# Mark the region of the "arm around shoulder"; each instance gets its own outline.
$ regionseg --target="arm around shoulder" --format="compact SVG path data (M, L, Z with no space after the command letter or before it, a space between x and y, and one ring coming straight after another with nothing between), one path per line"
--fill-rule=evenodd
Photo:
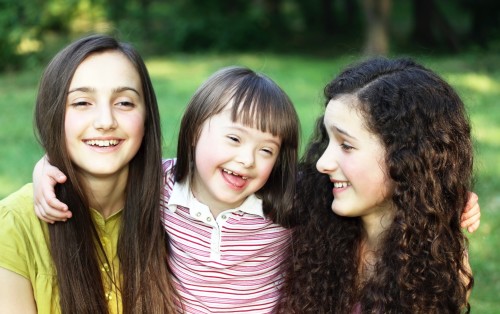
M28 279L16 273L0 267L0 314L15 313L37 313L32 286Z

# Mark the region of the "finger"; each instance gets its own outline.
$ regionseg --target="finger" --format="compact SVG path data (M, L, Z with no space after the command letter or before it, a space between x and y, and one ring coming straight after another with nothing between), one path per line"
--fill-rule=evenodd
M480 225L480 221L478 220L477 222L467 228L468 232L471 233L472 233L478 229Z
M472 217L477 215L480 214L480 207L478 203L477 202L474 206L470 207L463 212L462 215L461 220L463 221L467 220Z
M473 209L477 206L479 206L478 202L478 198L479 199L477 194L473 192L468 192L469 199L468 197L468 199L465 207L464 212L468 212L472 209Z
M51 183L54 183L51 185L55 185L57 183L63 183L65 182L67 178L64 174L64 173L59 170L58 168L53 166L49 164L49 165L44 166L46 167L45 171L46 171L47 176L51 178Z
M66 181L66 177L58 168L48 165L46 170L48 177L45 177L50 179L48 184L42 184L41 188L43 197L47 202L48 207L51 207L46 209L48 213L51 208L55 210L65 211L69 210L68 209L67 205L58 200L56 196L54 186L59 183L63 183Z
M47 203L48 208L46 209L51 212L53 211L51 210L59 212L64 213L68 211L68 209L67 205L63 203L55 197L53 197L48 199L46 205Z
M63 212L49 208L44 208L42 213L41 211L41 213L46 220L54 221L55 222L66 221L68 218L68 216L71 217L71 212Z
M42 198L37 201L35 208L38 217L43 220L48 222L49 221L53 222L60 221L65 221L72 216L72 213L66 209L66 211L63 211L54 207L52 204L47 202L45 198ZM62 204L65 206L67 205Z
M67 205L58 200L56 196L54 187L56 183L51 177L50 184L42 184L41 188L41 192L42 198L40 201L41 204L47 212L50 212L50 209L61 211L67 211L68 209Z
M41 202L41 204L40 204L43 208L43 212L45 213L45 217L52 220L57 221L65 221L69 218L71 218L72 214L68 209L66 205L54 197L54 198L50 199L45 202Z
M467 219L462 221L461 224L461 225L463 228L467 228L471 226L480 221L480 214L479 212L475 215L474 215Z
M45 214L45 213L41 207L37 205L35 205L35 213L38 218L45 222L52 224L54 223L54 220L48 219Z

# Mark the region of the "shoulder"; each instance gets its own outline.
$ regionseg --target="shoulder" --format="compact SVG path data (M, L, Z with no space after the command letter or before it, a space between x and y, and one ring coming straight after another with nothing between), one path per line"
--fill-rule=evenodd
M12 239L17 237L24 238L38 238L43 237L47 228L46 224L35 215L33 197L33 191L32 184L26 184L25 186L0 201L0 229L0 238L10 238Z
M27 215L29 216L34 213L33 192L33 188L31 183L25 185L21 188L0 201L0 209L1 217L8 215L20 215L24 216Z
M173 172L174 167L176 163L176 158L172 158L168 159L163 159L162 162L162 166L164 175L172 174Z
M47 233L48 229L46 224L37 218L34 211L32 185L28 184L17 191L0 201L0 250L2 253L0 260L0 267L6 268L19 274L26 278L32 278L34 267L39 256L51 256L47 246L48 237Z
M170 159L163 159L162 161L163 177L164 183L168 184L169 185L173 185L175 179L175 175L174 174L175 170L176 158L172 158Z

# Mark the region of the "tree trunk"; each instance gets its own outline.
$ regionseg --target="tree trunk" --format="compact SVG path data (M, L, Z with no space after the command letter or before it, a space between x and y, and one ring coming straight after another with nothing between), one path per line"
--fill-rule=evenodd
M391 0L363 0L363 7L365 14L367 24L366 27L366 39L364 53L368 55L387 55L389 51L389 38L388 21L390 14L391 4Z
M323 30L325 34L329 35L333 35L335 31L335 19L334 15L333 6L334 0L321 0L322 13L321 11L322 18Z

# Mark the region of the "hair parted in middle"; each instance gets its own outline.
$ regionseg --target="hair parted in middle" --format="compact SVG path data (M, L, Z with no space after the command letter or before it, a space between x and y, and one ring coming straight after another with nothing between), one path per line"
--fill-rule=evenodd
M111 259L104 252L96 229L93 224L89 208L89 189L78 176L78 170L71 160L65 141L65 116L69 86L78 67L88 57L108 52L117 52L123 54L132 64L140 77L146 111L145 130L140 148L130 162L122 224L119 236L117 252L120 262L121 278L111 278L115 285L120 286L124 313L172 313L176 311L177 294L173 286L167 263L168 253L166 247L167 239L161 223L159 202L162 184L161 152L162 138L159 113L156 97L145 63L134 47L107 35L96 34L84 37L72 43L62 50L54 57L46 68L41 79L35 109L35 119L38 138L53 165L57 167L67 175L68 179L65 183L56 186L56 197L66 203L73 213L73 217L66 222L49 225L52 258L56 267L62 313L108 313L108 303L105 297L100 268L101 259Z
M184 113L180 128L177 151L177 163L175 169L175 179L179 183L193 175L193 170L195 159L195 149L203 124L210 118L231 106L231 118L233 122L237 122L280 137L282 141L278 158L271 174L263 188L256 193L263 201L264 213L278 223L287 225L287 217L292 207L295 190L296 172L296 166L298 151L300 126L297 114L291 101L287 95L276 83L266 76L244 67L233 66L224 68L214 73L200 86L191 99Z

